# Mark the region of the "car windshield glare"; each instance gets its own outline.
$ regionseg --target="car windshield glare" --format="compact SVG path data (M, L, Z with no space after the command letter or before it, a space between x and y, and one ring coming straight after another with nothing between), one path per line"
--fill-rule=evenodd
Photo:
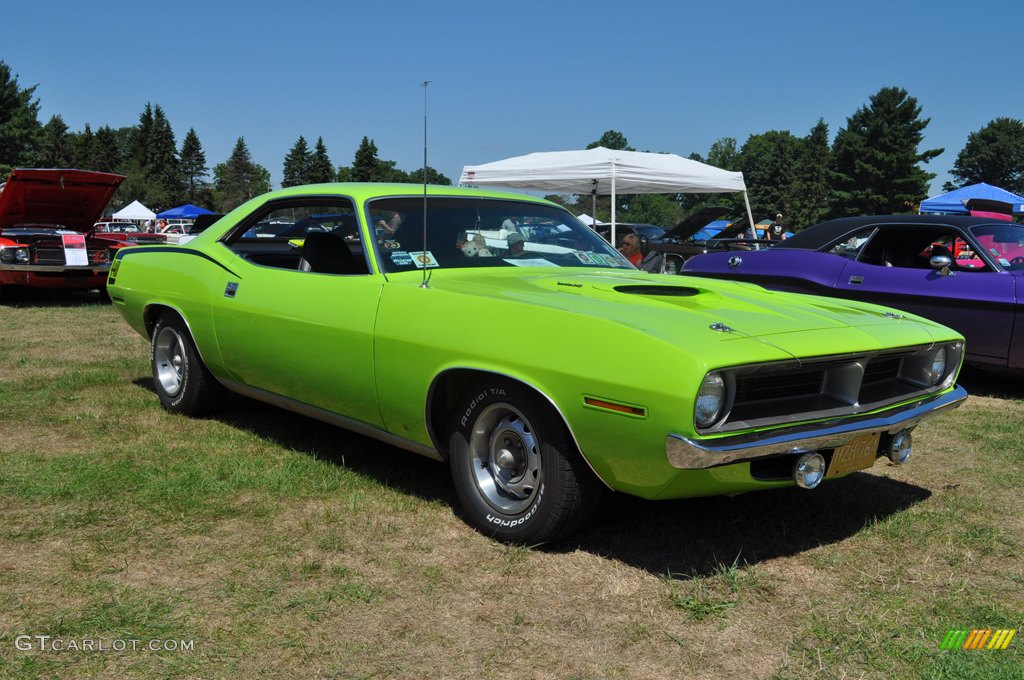
M376 245L384 271L390 273L427 268L504 267L514 266L634 268L626 259L593 231L562 208L533 202L482 198L427 197L427 248L423 247L424 198L420 196L378 199L367 204L367 218L375 236Z
M988 224L972 226L970 230L979 243L1005 270L1014 271L1024 271L1024 226L1011 223L1004 224Z

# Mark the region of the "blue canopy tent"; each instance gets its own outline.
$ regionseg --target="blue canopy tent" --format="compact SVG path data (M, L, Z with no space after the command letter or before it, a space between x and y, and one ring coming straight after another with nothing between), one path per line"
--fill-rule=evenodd
M951 213L966 214L970 212L965 205L966 201L973 199L980 199L1012 204L1014 214L1024 214L1024 198L1003 189L984 183L973 184L947 193L921 201L919 212L924 213Z
M186 204L159 213L155 216L160 219L193 219L199 215L214 214L209 210L190 204Z

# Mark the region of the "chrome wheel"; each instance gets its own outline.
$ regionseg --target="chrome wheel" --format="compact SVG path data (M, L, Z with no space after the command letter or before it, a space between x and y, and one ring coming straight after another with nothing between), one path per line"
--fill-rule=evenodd
M154 367L156 378L162 390L170 397L175 397L182 389L185 373L188 367L184 341L179 332L171 326L164 326L159 331L154 341L153 355Z
M480 412L473 425L469 440L469 463L472 469L472 475L481 496L493 509L506 514L513 515L526 511L537 497L541 484L541 465L540 444L530 423L519 410L506 403L494 403Z

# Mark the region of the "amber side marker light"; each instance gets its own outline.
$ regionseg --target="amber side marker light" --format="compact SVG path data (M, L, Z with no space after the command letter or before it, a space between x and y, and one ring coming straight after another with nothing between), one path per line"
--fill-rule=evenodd
M646 409L640 407L610 402L590 397L584 397L584 403L589 406L642 417L646 416Z

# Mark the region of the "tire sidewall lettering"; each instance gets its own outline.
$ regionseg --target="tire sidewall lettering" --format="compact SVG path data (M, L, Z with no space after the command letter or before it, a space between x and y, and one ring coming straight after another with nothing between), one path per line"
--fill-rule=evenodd
M479 405L489 397L507 396L504 388L498 387L483 388L478 394L473 397L460 419L460 426L464 429L467 427L471 417Z

